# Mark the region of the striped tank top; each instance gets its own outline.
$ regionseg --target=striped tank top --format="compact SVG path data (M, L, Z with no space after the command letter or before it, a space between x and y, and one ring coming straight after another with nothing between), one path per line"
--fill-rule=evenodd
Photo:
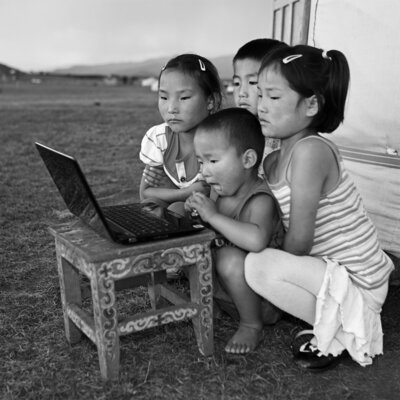
M313 244L309 255L317 257L326 257L345 266L355 284L366 289L371 289L379 287L385 283L394 267L392 262L380 247L375 229L365 210L360 196L355 186L344 167L342 159L336 146L328 140L320 136L310 136L300 140L321 140L329 146L334 154L340 171L338 183L330 192L321 195L318 206L315 224L315 230ZM268 183L279 204L282 216L282 220L285 230L288 231L290 215L291 191L290 183L287 179L290 159L283 180L274 184Z

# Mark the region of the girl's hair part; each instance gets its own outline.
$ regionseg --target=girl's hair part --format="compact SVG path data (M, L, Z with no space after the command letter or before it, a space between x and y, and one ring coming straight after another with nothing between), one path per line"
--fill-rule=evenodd
M315 95L318 102L318 111L308 127L316 130L321 133L331 133L343 122L346 99L350 80L350 73L347 60L343 53L337 50L333 50L325 51L321 49L306 45L298 45L290 47L284 47L276 48L266 55L262 62L259 73L268 67L277 70L288 82L291 88L305 98Z
M217 70L213 63L206 58L196 54L187 53L179 55L169 60L165 66L161 70L159 77L159 81L164 71L170 69L174 69L192 77L198 84L207 98L211 97L213 101L213 107L211 111L212 113L217 111L220 109L223 99L223 86Z

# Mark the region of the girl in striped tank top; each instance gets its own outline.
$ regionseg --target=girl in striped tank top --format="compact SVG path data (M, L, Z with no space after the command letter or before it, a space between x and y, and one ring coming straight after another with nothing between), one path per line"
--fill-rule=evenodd
M297 365L311 371L319 371L334 367L346 352L362 366L371 364L373 356L382 354L382 331L380 314L388 289L388 279L394 265L380 247L375 229L365 211L360 196L346 171L336 146L318 133L332 133L343 120L350 74L346 57L336 49L326 52L310 46L300 45L276 49L263 60L258 77L259 95L258 113L264 136L281 139L281 148L267 156L263 165L266 179L278 203L286 233L282 250L268 249L258 253L249 253L245 261L245 279L253 290L286 312L305 321L313 327L310 340L305 341L305 331L299 333L293 342L292 348Z

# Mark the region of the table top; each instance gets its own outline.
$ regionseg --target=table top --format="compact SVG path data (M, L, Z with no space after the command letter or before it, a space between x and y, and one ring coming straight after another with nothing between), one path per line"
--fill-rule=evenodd
M213 230L206 229L193 233L161 240L157 240L126 245L116 243L100 236L92 229L78 220L74 220L66 223L50 226L49 231L56 239L68 247L73 247L75 252L78 252L88 260L93 262L104 260L105 258L120 257L126 257L138 254L149 253L160 250L175 247L179 247L191 245L198 243L209 242L218 236Z

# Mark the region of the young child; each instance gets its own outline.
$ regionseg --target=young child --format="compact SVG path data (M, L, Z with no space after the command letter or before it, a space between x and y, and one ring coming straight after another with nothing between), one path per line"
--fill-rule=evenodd
M328 369L338 363L345 350L361 365L371 364L374 356L382 353L382 332L380 314L388 289L388 279L394 265L379 246L375 229L365 211L360 196L345 169L337 147L319 133L332 133L343 120L349 80L349 68L345 56L337 50L324 51L310 46L300 45L275 50L264 59L260 69L258 82L260 99L258 109L263 135L281 140L281 148L265 158L264 167L266 179L279 204L286 232L282 250L268 248L258 253L250 252L245 261L245 279L253 290L283 310L313 326L313 339L299 346L295 340L292 347L296 361L301 367L313 371Z
M258 95L257 87L258 79L258 72L261 65L261 62L265 55L275 48L281 46L286 46L286 44L274 39L261 38L249 41L239 48L233 59L233 95L235 106L249 110L252 114L257 115Z
M208 223L224 237L224 243L216 252L216 270L220 280L236 306L240 317L240 322L238 330L226 345L225 350L231 353L246 353L253 350L259 342L263 324L261 314L261 298L250 289L244 278L244 260L248 251L261 251L270 243L278 220L275 203L264 181L258 175L258 167L262 157L264 145L264 139L258 119L248 111L240 108L228 108L208 117L200 123L196 131L194 141L195 152L201 166L202 175L211 188L210 198L201 192L196 192L187 199L186 206L188 210L196 210L202 220Z
M209 187L201 177L197 160L194 152L193 141L195 128L205 117L219 109L222 101L222 85L216 68L208 59L195 54L182 54L170 60L162 70L159 77L158 102L158 109L165 123L149 128L142 141L140 155L141 160L146 166L140 183L140 197L143 202L154 203L170 209L180 214L184 213L184 201L194 191L209 194ZM172 267L167 270L167 276L168 280L180 278L182 272L180 268ZM159 168L163 168L163 174L157 173ZM157 180L151 179L153 175Z
M218 73L214 65L207 59L195 54L182 54L170 60L162 70L159 77L158 102L158 109L165 123L149 128L142 141L140 155L141 161L146 165L140 186L140 200L153 200L165 206L178 202L184 202L193 191L208 193L209 189L203 180L200 180L199 166L194 152L193 143L194 131L199 122L211 113L219 110L222 100L222 87ZM167 177L153 186L145 176L150 168L162 168Z
M234 104L238 107L245 108L255 115L257 115L258 95L257 87L258 79L258 73L263 57L275 48L288 45L275 39L261 38L249 41L239 48L233 59L233 92ZM279 147L279 139L266 138L265 142L264 157L272 151ZM260 165L260 173L263 174L262 163Z
M253 114L258 116L258 102L259 98L258 89L258 72L260 68L262 60L269 52L278 47L288 46L286 43L274 39L264 38L260 38L249 41L239 48L233 59L233 96L235 105L248 110ZM268 302L264 300L262 303L262 309L263 319L266 324L272 324L281 318L282 314L278 309ZM263 160L270 152L279 148L280 143L279 139L265 137ZM281 241L284 233L281 223L277 228L276 236L282 237L277 243ZM220 303L224 298L224 293L221 291L215 293L216 298L220 297ZM262 178L264 174L262 162L259 167L259 174ZM229 310L229 302L225 302L224 305Z

